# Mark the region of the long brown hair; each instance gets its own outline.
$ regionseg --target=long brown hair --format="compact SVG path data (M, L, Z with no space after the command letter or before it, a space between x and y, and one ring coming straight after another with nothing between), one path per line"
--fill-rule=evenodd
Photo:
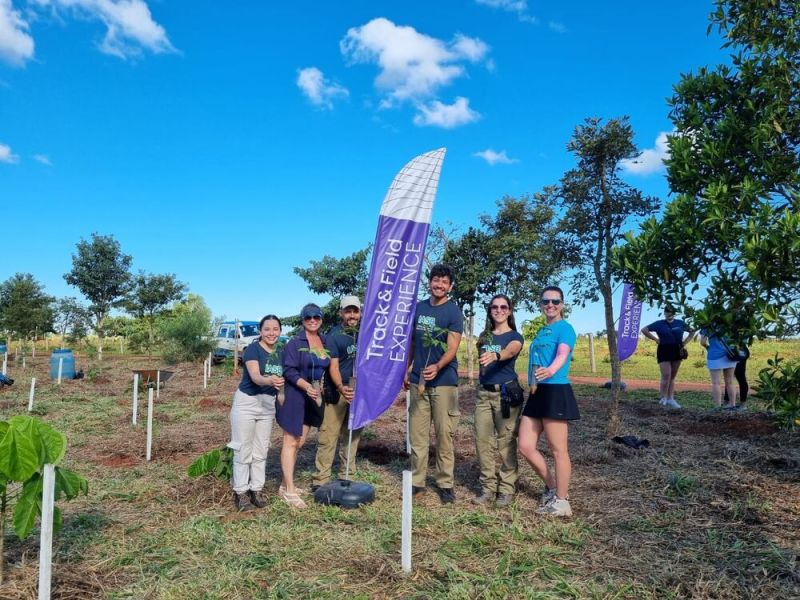
M478 336L478 345L486 344L491 338L493 330L496 326L496 324L491 313L491 304L497 299L504 299L507 303L509 307L509 314L507 322L509 326L513 331L517 331L513 310L513 305L509 297L504 294L495 294L490 300L486 306L487 315L485 322L485 330Z

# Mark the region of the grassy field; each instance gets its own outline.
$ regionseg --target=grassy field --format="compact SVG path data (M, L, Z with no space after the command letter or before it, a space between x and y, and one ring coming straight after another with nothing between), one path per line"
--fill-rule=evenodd
M404 405L396 405L364 434L356 478L376 486L376 503L355 511L313 505L302 513L289 509L274 496L279 482L279 430L276 426L268 464L267 489L273 500L265 510L240 515L233 513L227 481L187 478L186 466L200 453L228 442L227 412L237 380L215 372L208 390L203 390L200 365L181 364L156 405L153 462L145 462L145 428L131 426L130 369L155 366L155 360L126 358L90 364L78 358L92 378L54 386L47 377L44 358L13 374L19 383L0 394L0 417L25 412L30 375L39 381L35 413L67 433L70 441L66 464L90 479L90 496L63 505L64 527L55 544L54 598L169 599L305 598L796 598L800 592L797 551L800 546L800 436L779 430L759 412L730 415L712 412L707 393L685 392L680 400L690 408L679 412L663 411L643 392L627 392L622 405L625 432L649 439L652 448L640 452L605 440L606 392L590 386L576 386L583 418L571 430L574 483L571 492L575 517L561 522L540 518L534 513L541 485L527 466L522 467L517 497L511 508L475 507L468 500L476 490L477 475L472 430L474 391L465 386L461 391L461 417L457 435L456 506L442 506L431 491L414 508L413 571L406 576L400 568L400 485L404 456ZM36 598L38 539L18 542L9 531L6 538L9 579L0 589L0 598ZM315 433L298 461L301 486L310 485Z
M592 373L588 337L580 337L577 341L570 373L576 376L590 376L611 378L607 339L594 339L596 372ZM800 340L765 340L755 342L750 348L751 356L747 364L748 380L755 380L759 371L767 366L767 361L777 353L788 359L800 359ZM622 364L623 379L647 380L658 381L660 376L656 356L656 344L648 340L640 340L635 354ZM679 372L678 381L710 383L710 378L706 363L705 349L696 340L688 345L689 357L683 364ZM528 362L528 347L531 341L527 339L517 363L517 371L526 373ZM459 352L459 364L465 368L467 364L466 357L466 342L462 342Z

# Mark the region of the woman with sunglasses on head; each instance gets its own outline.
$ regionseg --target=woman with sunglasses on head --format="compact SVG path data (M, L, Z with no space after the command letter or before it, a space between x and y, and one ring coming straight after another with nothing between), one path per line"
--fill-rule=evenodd
M683 321L675 318L675 309L668 304L664 310L664 319L656 321L641 329L642 336L657 342L657 360L660 371L660 405L671 408L680 409L680 405L675 399L675 383L677 374L685 355L684 345L693 339L694 333L690 331L688 337L684 338L686 327Z
M244 368L241 381L234 395L230 416L231 428L231 440L228 445L233 451L233 469L232 486L236 508L240 511L266 507L267 502L263 495L265 479L265 466L275 414L276 397L279 389L284 385L279 344L282 322L274 315L267 315L260 320L259 327L260 337L246 348L242 357Z
M568 421L580 419L576 400L568 378L568 373L576 338L575 330L562 316L564 305L564 293L558 286L546 286L542 292L540 303L546 322L531 344L528 377L531 392L523 411L519 431L519 450L545 484L538 513L556 516L572 516L568 493L571 474L571 463L568 451ZM555 475L549 469L544 457L536 447L543 431L555 463Z
M516 359L523 346L523 336L517 332L511 302L506 295L496 294L487 306L486 329L477 340L480 368L478 398L475 408L474 423L477 455L480 468L481 493L472 500L474 504L483 504L493 501L499 506L506 506L512 501L518 474L516 433L523 394L515 369ZM501 459L500 469L496 467L495 448Z
M301 311L302 330L286 344L283 354L283 372L287 383L284 403L277 406L277 421L284 431L281 461L283 480L279 490L279 495L283 501L294 508L305 508L306 504L300 497L300 490L294 486L294 470L298 451L304 444L310 427L319 427L322 423L323 415L321 382L325 371L330 365L330 359L325 346L325 336L321 333L322 321L322 313L320 307L315 304L306 304Z

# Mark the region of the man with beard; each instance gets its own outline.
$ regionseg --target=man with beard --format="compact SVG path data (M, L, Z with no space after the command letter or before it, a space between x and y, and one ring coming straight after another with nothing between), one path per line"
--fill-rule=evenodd
M354 368L359 324L361 316L361 304L357 296L350 295L342 298L340 305L341 322L329 331L327 338L327 349L330 354L331 362L329 371L330 381L338 393L333 395L334 401L325 404L323 423L319 431L316 459L316 471L313 477L312 490L317 489L330 481L337 442L341 441L339 454L340 464L340 478L343 477L348 454L347 444L349 436L349 408L354 396ZM349 454L349 472L351 476L355 470L355 457L362 429L353 430Z

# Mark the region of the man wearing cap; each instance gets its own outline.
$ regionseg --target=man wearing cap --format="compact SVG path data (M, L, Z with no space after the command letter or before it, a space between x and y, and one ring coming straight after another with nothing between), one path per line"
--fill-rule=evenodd
M337 441L341 440L339 455L340 463L340 478L344 477L347 460L347 443L349 436L349 408L354 395L354 367L359 323L361 316L361 304L357 296L351 295L343 297L340 303L340 312L341 322L328 332L326 345L331 357L329 376L338 393L334 402L325 405L323 422L319 432L316 459L316 471L313 477L312 490L330 482ZM355 457L362 429L352 431L352 442L350 446L349 472L351 476L355 470Z

